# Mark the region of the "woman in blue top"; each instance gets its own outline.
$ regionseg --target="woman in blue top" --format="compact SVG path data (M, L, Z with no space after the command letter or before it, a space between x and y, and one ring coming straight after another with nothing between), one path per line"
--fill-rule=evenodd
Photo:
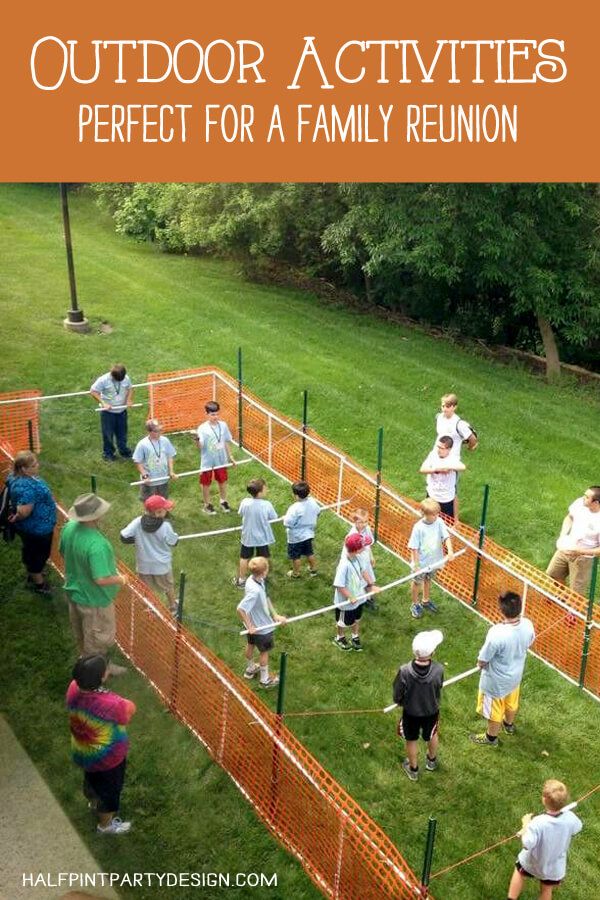
M51 590L44 576L44 568L50 555L54 528L56 524L56 505L48 486L38 475L39 463L35 455L28 451L21 451L15 456L12 473L8 478L11 506L17 510L10 518L20 536L22 543L22 560L27 572L28 585L37 593L45 595L51 594Z

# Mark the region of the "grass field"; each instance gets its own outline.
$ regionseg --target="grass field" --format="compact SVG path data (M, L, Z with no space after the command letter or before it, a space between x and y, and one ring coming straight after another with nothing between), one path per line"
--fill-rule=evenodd
M0 213L4 367L0 388L40 387L47 393L84 389L115 360L124 360L136 381L151 372L212 364L234 371L236 347L243 346L247 386L284 413L299 417L302 389L309 389L311 426L361 463L374 467L377 427L385 425L384 477L405 494L420 498L423 481L416 471L432 444L434 414L442 391L458 392L462 412L477 427L481 444L461 482L461 508L464 519L477 524L483 483L491 484L489 534L534 563L546 564L568 503L598 478L593 423L598 417L599 397L575 386L550 387L518 369L496 366L451 344L302 294L243 283L232 264L167 255L118 237L86 195L73 196L71 214L81 303L94 328L88 336L69 335L62 327L68 296L57 191L46 186L0 186ZM24 592L16 553L3 549L5 664L2 675L2 707L66 810L104 864L123 871L168 871L278 871L280 886L263 897L300 898L317 896L301 869L273 844L231 783L185 731L164 712L140 678L127 675L122 690L141 705L132 731L134 752L124 808L136 821L135 836L109 847L94 839L78 795L78 775L70 768L61 702L73 653L62 597L46 604ZM516 830L522 813L536 808L543 778L564 778L576 797L592 787L600 707L536 660L530 660L524 682L520 732L494 753L467 744L466 733L475 725L473 680L449 688L443 704L442 768L413 785L399 772L400 747L390 718L379 715L288 719L289 726L388 833L418 872L428 814L438 815L439 831L434 870ZM364 621L365 654L341 654L331 646L332 622L327 617L278 633L278 649L289 651L288 711L382 706L390 702L390 685L398 665L408 659L415 625L408 617L406 590L387 594L379 613ZM97 474L99 492L115 504L105 528L112 537L138 510L131 466L101 463L97 418L83 398L45 405L42 418L43 474L65 503L89 487L89 474ZM189 625L236 670L243 653L234 610L238 595L229 583L237 555L237 538L223 535L209 543L189 541L177 549L176 568L188 572L186 607ZM291 614L330 602L330 579L346 528L328 513L318 531L322 578L291 583L284 576L283 532L279 532L270 592L279 611ZM433 894L442 900L503 898L516 847L509 845L432 883ZM447 635L439 654L450 676L472 666L487 626L445 596L437 624ZM573 848L570 879L561 891L562 900L574 900L595 883L598 795L581 807L586 829ZM225 516L202 520L194 478L175 485L176 527L181 533L226 525ZM240 501L247 478L265 471L254 462L232 473L231 498ZM378 550L378 576L381 584L407 571L394 558ZM195 468L197 458L190 438L176 437L179 471ZM280 513L291 500L289 487L269 474L270 498ZM131 437L141 436L143 409L132 413ZM102 319L112 323L112 334L98 334ZM131 564L131 550L123 547L122 557Z

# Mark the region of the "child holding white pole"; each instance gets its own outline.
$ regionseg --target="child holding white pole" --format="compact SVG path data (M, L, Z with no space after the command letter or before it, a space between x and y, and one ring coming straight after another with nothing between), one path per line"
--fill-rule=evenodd
M451 561L454 557L451 539L447 526L440 517L440 506L437 501L427 498L420 503L422 517L413 527L408 545L411 552L411 568L415 570L438 566L444 559L444 545L447 551L447 561ZM438 608L430 598L430 587L433 574L429 572L415 577L411 585L411 593L412 599L411 612L412 618L422 618L424 610L434 613L438 613ZM422 593L422 602L419 600Z
M337 626L337 633L333 640L334 646L343 651L362 651L363 647L359 635L359 625L366 597L362 596L365 592L366 584L360 560L360 554L365 545L362 536L358 534L351 534L346 537L342 554L338 564L333 583L335 589L334 602L336 606L335 615ZM350 643L346 637L345 632L347 627L351 628L352 635Z
M265 581L269 571L269 562L265 557L257 556L250 560L248 566L250 573L245 585L245 593L243 599L237 606L237 610L248 632L247 637L246 657L247 665L243 675L247 680L251 680L260 673L260 686L264 689L275 688L279 682L279 676L269 674L269 653L274 647L273 632L275 623L286 624L286 618L276 613L267 595ZM259 652L258 664L253 661L255 647Z
M375 562L371 547L374 542L373 534L369 524L369 514L367 509L363 508L357 508L352 515L353 524L348 534L359 534L363 539L364 549L359 553L359 558L363 573L363 577L366 583L366 592L368 593L372 591L376 583L376 577L374 569ZM376 612L378 608L373 598L369 597L366 601L366 607Z

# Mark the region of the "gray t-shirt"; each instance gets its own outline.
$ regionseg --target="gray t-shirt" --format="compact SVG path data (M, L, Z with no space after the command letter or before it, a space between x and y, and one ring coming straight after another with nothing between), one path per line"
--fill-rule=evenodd
M444 559L443 548L443 543L450 537L446 524L439 516L433 522L429 523L422 519L415 524L412 530L408 545L408 549L418 551L418 564L419 568L436 565Z
M528 649L536 638L533 623L523 616L517 624L502 623L492 626L488 631L485 642L478 654L478 659L489 664L486 669L482 669L479 688L481 692L495 698L503 698L517 688L521 682Z
M232 437L228 424L220 420L214 424L208 421L201 424L197 430L197 435L201 458L201 471L207 471L226 466L228 462L226 443L232 442Z
M258 628L262 626L274 625L274 620L271 615L267 598L264 580L258 579L252 575L246 580L245 587L245 593L242 601L238 604L237 609L245 612L249 617L253 625ZM259 633L264 635L272 633L273 628L266 628Z
M136 570L139 574L158 575L168 574L172 567L172 548L178 543L178 536L168 521L163 520L162 524L156 531L150 532L144 531L141 524L142 519L140 515L127 525L121 532L121 538L128 542L127 539L134 538L136 555Z
M123 380L119 382L113 378L110 371L98 377L91 386L90 390L100 394L101 402L110 404L111 408L118 407L122 408L107 410L107 412L121 412L127 401L128 394L132 387L131 379L126 374Z
M143 465L146 472L152 480L162 478L163 482L156 481L155 484L169 481L169 459L176 457L176 450L168 438L161 435L158 441L152 440L147 436L140 440L136 446L132 458L135 463Z
M238 512L242 517L241 543L245 546L250 547L266 546L275 543L275 538L269 522L277 518L277 514L271 503L265 499L247 497L241 501Z
M302 542L314 538L317 521L321 510L319 504L310 496L302 500L297 501L290 506L285 514L283 521L284 526L287 530L287 539L290 544Z
M582 830L581 820L569 810L553 816L546 813L534 817L522 836L523 847L518 856L519 861L525 870L538 879L559 881L566 875L566 858L572 837Z
M357 609L362 603L366 602L365 598L357 603L352 603L342 595L339 589L344 588L348 589L355 598L365 592L366 583L362 575L362 568L358 555L351 559L349 559L344 550L337 567L333 583L335 588L334 603L342 609Z

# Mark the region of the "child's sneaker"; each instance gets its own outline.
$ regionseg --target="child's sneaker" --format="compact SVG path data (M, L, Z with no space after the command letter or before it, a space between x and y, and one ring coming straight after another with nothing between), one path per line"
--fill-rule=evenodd
M361 642L360 637L352 637L351 642L351 649L358 652L362 652L364 648Z
M515 727L514 723L508 723L505 721L503 721L502 726L504 732L509 735L514 735L516 730Z
M472 732L469 736L470 741L478 745L482 746L486 746L492 748L497 748L499 743L497 739L490 741L488 737L486 732L476 734Z
M286 572L286 574L288 578L293 579L297 579L301 578L301 574L296 572L292 569Z
M402 763L402 768L405 773L409 779L413 782L418 781L419 774L418 769L415 771L412 770L408 759L405 759Z
M243 674L243 677L248 680L252 680L259 673L260 669L260 665L256 663L248 665Z
M279 682L279 675L270 675L266 681L260 681L259 684L261 688L266 690L274 688L278 686Z
M221 500L220 503L221 510L226 513L230 513L231 512L231 508L229 504L226 500Z
M423 608L420 603L416 603L411 605L411 616L416 619L423 617Z
M244 589L245 587L245 582L243 579L239 579L237 576L233 576L232 580L232 584L239 589Z
M337 636L332 639L333 644L337 646L339 650L345 651L349 651L353 649L348 642L345 636Z
M107 826L97 825L97 833L102 834L124 834L129 832L131 828L131 822L125 821L115 815Z
M204 505L204 512L208 515L215 515L217 514L215 509L213 505L209 503Z
M425 769L430 772L434 771L438 768L438 764L437 757L432 759L427 756L426 759Z
M437 614L439 610L437 606L432 600L422 604L423 609L430 612L430 613Z
M317 577L319 573L318 572L316 569L313 569L309 568L308 571L309 577Z

